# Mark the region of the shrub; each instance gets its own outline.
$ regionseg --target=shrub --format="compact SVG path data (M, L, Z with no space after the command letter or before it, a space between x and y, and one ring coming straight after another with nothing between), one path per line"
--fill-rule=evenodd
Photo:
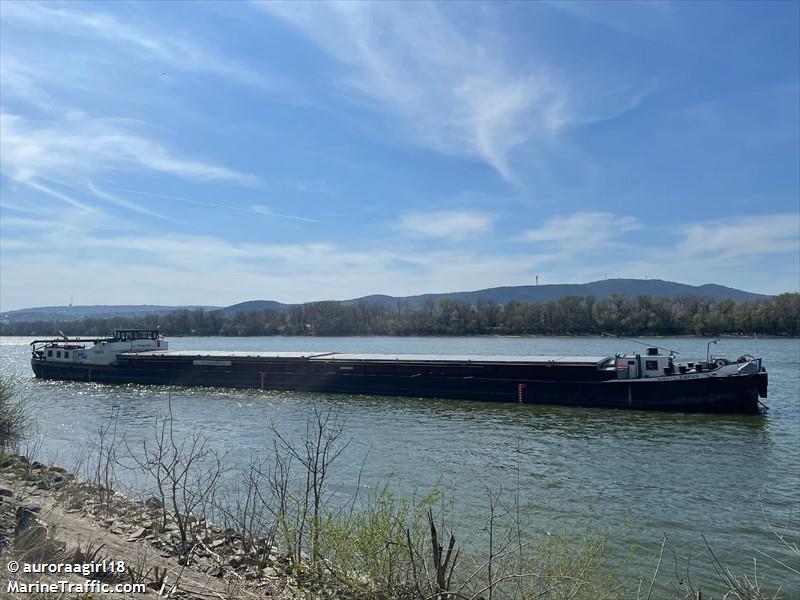
M18 395L14 380L10 378L0 378L0 451L7 451L14 448L31 433L31 417L24 402Z

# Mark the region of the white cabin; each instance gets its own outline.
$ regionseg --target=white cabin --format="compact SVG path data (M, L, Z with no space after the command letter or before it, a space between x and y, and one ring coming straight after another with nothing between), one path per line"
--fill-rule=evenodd
M614 367L617 372L618 379L632 379L658 377L672 375L678 372L679 367L674 363L672 354L666 355L660 354L658 348L653 347L647 348L645 357L638 353L631 355L621 355L619 354L615 356ZM685 367L682 372L686 372Z
M168 344L157 329L119 329L112 335L101 338L65 338L50 340L38 340L32 343L33 355L40 360L76 364L105 365L110 364L115 361L119 353L128 352L159 351L168 350Z

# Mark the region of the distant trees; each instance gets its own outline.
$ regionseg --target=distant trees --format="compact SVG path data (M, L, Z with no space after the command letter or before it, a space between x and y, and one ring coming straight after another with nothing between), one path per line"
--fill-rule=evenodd
M396 304L320 302L293 306L285 309L242 312L227 317L221 311L183 310L160 316L149 315L141 318L88 318L78 321L21 322L0 324L0 335L51 335L60 330L69 335L102 335L117 328L160 327L166 334L183 336L354 335L435 335L450 336L499 334L504 335L584 335L605 332L618 335L679 335L760 334L800 336L800 293L784 293L769 301L751 301L713 300L695 296L678 297L673 299L643 295L631 298L616 294L607 299L571 296L539 304L510 301L504 307L491 300L480 300L475 305L451 299L429 301L417 308Z

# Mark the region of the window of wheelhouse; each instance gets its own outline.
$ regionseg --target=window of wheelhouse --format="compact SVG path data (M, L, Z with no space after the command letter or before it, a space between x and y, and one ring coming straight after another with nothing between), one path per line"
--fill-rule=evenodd
M48 349L47 354L48 357L52 357L53 355L53 351Z
M61 358L61 351L57 351L56 354L56 358Z

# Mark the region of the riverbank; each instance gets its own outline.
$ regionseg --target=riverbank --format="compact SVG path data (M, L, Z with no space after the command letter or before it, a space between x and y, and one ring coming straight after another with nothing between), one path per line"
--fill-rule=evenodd
M125 561L123 573L98 573L96 579L111 584L125 583L144 584L146 592L128 593L122 597L136 598L162 596L174 598L272 598L285 600L309 597L315 590L308 589L292 575L288 557L273 547L265 554L263 544L247 549L239 532L220 528L208 522L197 522L198 535L189 552L180 546L179 525L171 518L160 528L162 506L157 498L135 501L80 480L60 467L29 461L25 456L0 454L0 550L4 559L0 577L23 584L44 581L68 580L75 584L82 584L87 578L76 575L43 575L8 572L7 562L12 559L21 563L76 563ZM7 588L0 591L0 596L10 593ZM119 599L120 593L107 595Z
M541 566L558 570L539 573L548 583L537 591L525 587L503 594L484 595L488 588L480 585L478 590L448 592L460 552L452 535L446 545L444 531L437 532L433 519L428 523L434 544L432 576L425 570L433 586L428 590L402 583L403 561L398 561L394 589L386 589L362 575L336 571L332 562L325 561L323 571L309 560L299 565L291 554L276 549L273 538L249 538L245 533L190 517L195 533L188 547L181 531L185 525L168 514L164 522L164 506L156 496L138 502L82 480L58 466L48 466L19 455L0 454L0 576L3 580L2 598L55 598L62 599L111 598L137 600L153 598L244 600L267 598L278 600L311 600L390 599L407 600L510 598L635 598L714 599L713 593L676 588L666 596L663 587L653 590L663 559L664 545L652 576L640 579L637 588L621 583L608 568L597 569L603 562L601 541L577 554L562 553L549 557L556 562ZM749 600L789 598L778 591L762 591L759 579L727 573L729 584L719 597ZM514 550L507 533L501 530L489 563L490 585L493 590L512 576L504 568L503 555ZM41 564L102 565L106 568L84 575L77 573L25 573L9 565ZM87 592L87 579L115 587L113 592ZM64 587L66 581L74 592L39 592L42 583ZM493 506L489 527L506 511L499 502ZM411 531L407 530L409 548L415 553ZM491 575L492 556L498 573Z
M427 521L410 523L408 505L394 504L390 497L381 494L360 511L336 522L331 513L318 520L312 512L302 517L311 523L306 533L308 553L299 548L279 550L274 536L258 537L244 523L241 530L220 527L203 518L177 514L154 495L141 502L127 498L107 488L83 481L58 466L49 466L20 455L0 454L0 578L4 579L0 597L78 600L97 597L141 599L152 597L235 600L266 598L278 600L477 600L504 597L517 586L516 597L549 599L613 597L624 598L628 595L604 565L603 542L598 538L574 552L556 538L538 564L525 557L525 568L537 568L536 581L514 586L514 579L531 577L509 569L508 555L516 553L512 530L499 526L508 511L495 496L488 526L497 536L480 573L469 574L475 566L461 555L462 547L429 507ZM91 575L26 573L9 569L9 564L117 565L124 561L124 570L106 568ZM88 578L112 586L129 586L125 591L112 593L86 593ZM38 593L42 584L65 584L75 585L76 593ZM281 524L292 537L297 521L291 517ZM250 524L258 519L250 506ZM346 567L358 564L360 571Z

